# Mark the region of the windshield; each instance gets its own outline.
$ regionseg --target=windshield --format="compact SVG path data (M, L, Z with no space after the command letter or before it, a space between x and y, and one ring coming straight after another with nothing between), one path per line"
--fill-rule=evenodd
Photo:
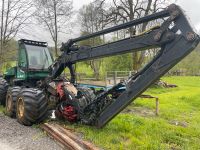
M48 68L52 63L53 61L51 56L47 47L42 47L30 45L26 45L27 54L28 56L29 68L32 69L48 69Z

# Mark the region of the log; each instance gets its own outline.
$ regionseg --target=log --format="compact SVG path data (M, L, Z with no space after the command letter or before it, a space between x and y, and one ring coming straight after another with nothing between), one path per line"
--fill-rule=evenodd
M51 125L47 123L45 123L42 128L49 134L52 136L53 136L53 138L62 144L66 147L71 150L84 150L84 148L83 148L73 140L66 135L60 132L58 129Z
M56 143L57 142L63 149L67 149L72 150L74 149L68 145L64 140L60 139L58 135L57 135L53 132L47 127L45 126L41 126L41 128L45 131L46 131L49 136L50 137L54 139Z
M64 133L72 139L81 145L83 145L85 149L90 150L99 150L99 148L98 148L91 143L84 140L82 140L74 134L67 129L69 128L66 128L60 125L56 124L54 125L59 128L61 131L62 132Z
M46 123L41 126L41 127L46 131L48 135L52 137L57 141L64 147L71 150L99 150L99 148L98 148L91 143L81 139L73 133L71 129L67 127L67 128L55 123L53 124Z

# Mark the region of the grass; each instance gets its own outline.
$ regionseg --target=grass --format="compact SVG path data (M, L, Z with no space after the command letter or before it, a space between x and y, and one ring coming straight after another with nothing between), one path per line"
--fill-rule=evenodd
M147 91L146 94L151 94L151 95L159 97L160 101L160 114L159 116L137 113L126 113L126 111L120 114L115 118L106 126L102 129L98 129L91 127L80 125L75 124L70 126L73 128L84 136L84 138L91 141L100 147L104 149L119 150L129 149L142 150L163 150L171 149L176 150L196 150L200 149L200 104L200 77L167 77L163 79L170 83L177 84L179 87L170 89L158 88L152 88ZM132 110L136 109L146 110L146 109L153 112L155 108L155 102L151 100L144 99L138 98L135 102L130 105L127 109Z
M0 107L0 113L3 113L5 109L1 104Z

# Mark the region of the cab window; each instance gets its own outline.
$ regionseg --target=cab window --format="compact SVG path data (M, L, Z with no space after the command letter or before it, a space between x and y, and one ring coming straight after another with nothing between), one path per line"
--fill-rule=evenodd
M25 68L26 66L27 68L27 62L25 49L21 49L19 55L19 60L18 58L19 62L18 60L19 64L18 63L19 67Z

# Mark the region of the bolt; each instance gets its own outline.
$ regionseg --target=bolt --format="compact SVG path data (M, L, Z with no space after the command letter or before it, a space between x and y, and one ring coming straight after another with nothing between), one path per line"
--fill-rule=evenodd
M187 32L186 35L187 40L190 41L194 41L196 38L196 34L192 32Z

